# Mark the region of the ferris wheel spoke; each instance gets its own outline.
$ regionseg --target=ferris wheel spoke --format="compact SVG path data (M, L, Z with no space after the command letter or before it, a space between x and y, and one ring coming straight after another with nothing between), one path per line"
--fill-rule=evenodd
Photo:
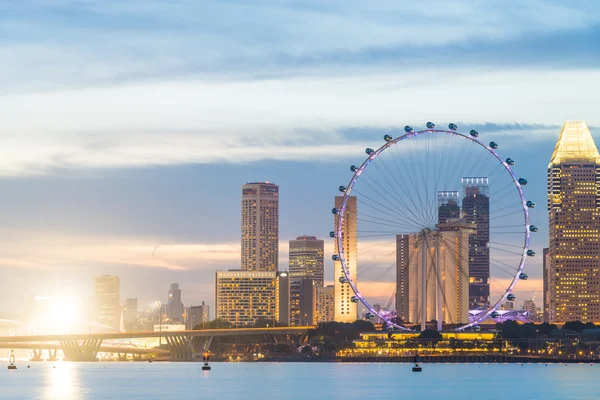
M402 224L404 226L410 227L412 225L405 225L406 222L411 222L416 225L419 223L403 212L399 212L407 219L405 220L400 220L394 212L395 211L390 209L383 204L364 195L360 197L359 203L367 205L371 207L369 211L375 210L381 213L380 217L386 216L387 217ZM381 207L378 207L372 204L374 203ZM364 213L360 213L361 216Z
M397 207L394 200L392 195L388 193L388 197L377 188L377 183L374 184L369 181L364 182L371 190L373 192L380 196L385 202L395 209L395 211L404 216L408 219L413 220L409 217L410 213L405 213L401 208ZM372 201L376 201L367 196L363 194L363 198L364 197ZM413 215L417 218L420 217L417 215ZM419 209L415 206L415 211ZM382 188L385 193L386 190ZM381 202L376 202L379 203Z
M419 214L420 224L421 228L427 225L426 208L422 207L423 202L420 195L420 191L417 185L416 180L416 174L411 171L408 167L404 166L405 163L404 158L400 158L400 163L403 164L403 170L408 172L402 176L409 176L409 181L413 183L413 187L405 191L405 196L413 207L406 207L413 210L417 214ZM417 198L413 197L416 193Z
M396 203L398 203L399 207L395 207L398 211L408 218L403 210L410 210L407 204L402 201L402 196L398 190L387 177L383 171L387 171L389 174L389 169L385 165L385 161L382 157L381 163L383 168L379 168L379 166L375 163L376 168L380 171L382 175L386 177L386 180L388 184L392 189L395 192L396 196L392 196ZM396 183L400 186L402 186L398 181L396 177L392 175L392 179L395 179ZM415 210L419 209L414 204ZM403 188L401 187L400 192Z

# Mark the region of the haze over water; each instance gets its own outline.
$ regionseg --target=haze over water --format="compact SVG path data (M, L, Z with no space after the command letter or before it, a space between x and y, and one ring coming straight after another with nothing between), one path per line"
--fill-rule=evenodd
M0 372L0 398L4 400L76 400L109 399L129 400L140 399L262 399L364 399L413 398L438 399L479 398L489 400L528 399L575 399L582 400L599 398L600 382L597 378L600 365L580 364L524 364L424 364L423 373L412 373L410 364L290 363L214 363L212 371L202 372L200 363L97 363L90 364L72 363L31 363L31 370L22 362L19 370Z

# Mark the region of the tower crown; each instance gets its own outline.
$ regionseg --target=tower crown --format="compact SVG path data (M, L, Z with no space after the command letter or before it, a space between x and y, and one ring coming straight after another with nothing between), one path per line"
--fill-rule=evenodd
M566 121L563 126L550 161L550 166L559 164L563 162L571 161L575 161L600 163L600 155L588 127L584 121Z

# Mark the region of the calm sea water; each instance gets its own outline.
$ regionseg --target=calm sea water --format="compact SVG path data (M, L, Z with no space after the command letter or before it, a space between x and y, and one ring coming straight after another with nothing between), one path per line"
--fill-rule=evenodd
M600 399L600 365L580 364L559 365L529 364L425 364L422 373L412 373L410 364L281 363L212 363L213 371L203 372L199 363L156 363L29 363L29 370L23 362L17 371L0 370L0 400L28 400L32 399L73 400L104 399L118 400L147 399L302 399L397 399L403 398L512 400L523 399Z

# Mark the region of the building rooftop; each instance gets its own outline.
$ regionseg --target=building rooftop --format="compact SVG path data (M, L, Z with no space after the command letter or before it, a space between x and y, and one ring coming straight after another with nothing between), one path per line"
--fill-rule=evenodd
M584 121L566 121L563 126L549 164L554 165L569 161L576 161L600 163L600 155L588 127Z

